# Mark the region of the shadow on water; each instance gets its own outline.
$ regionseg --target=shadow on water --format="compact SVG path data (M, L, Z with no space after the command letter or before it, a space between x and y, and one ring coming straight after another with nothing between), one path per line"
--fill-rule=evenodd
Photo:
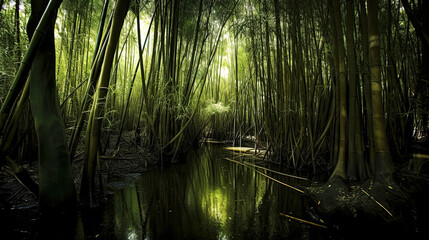
M303 224L283 217L278 213L283 213L305 219L310 219L306 212L306 199L299 193L271 181L257 174L253 170L224 160L227 153L221 148L207 146L189 154L186 163L173 166L162 170L152 169L130 184L118 187L118 183L111 184L109 191L114 192L110 196L105 207L102 219L104 226L99 239L253 239L321 239L325 234L324 230ZM288 182L297 186L298 182Z

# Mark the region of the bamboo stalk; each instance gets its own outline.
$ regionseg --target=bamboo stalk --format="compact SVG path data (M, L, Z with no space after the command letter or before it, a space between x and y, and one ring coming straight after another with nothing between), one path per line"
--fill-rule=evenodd
M108 42L101 71L97 85L96 93L94 94L95 98L93 102L88 121L85 144L84 165L82 178L80 195L83 202L92 205L95 201L95 173L97 163L99 159L100 135L103 117L103 113L110 79L110 75L113 63L114 54L116 50L125 18L127 14L130 2L129 0L118 0L115 10Z
M47 6L37 26L32 35L29 47L24 57L13 82L9 90L5 100L1 108L0 113L0 132L2 131L9 116L13 105L17 97L21 91L24 86L31 68L33 62L37 52L49 27L53 16L56 12L63 0L51 0Z

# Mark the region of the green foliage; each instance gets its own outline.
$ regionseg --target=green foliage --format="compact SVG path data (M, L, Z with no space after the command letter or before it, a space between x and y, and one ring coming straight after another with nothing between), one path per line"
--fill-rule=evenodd
M206 125L211 133L219 132L218 137L233 140L240 140L244 134L252 135L260 142L269 143L272 149L288 164L295 166L310 166L318 159L328 159L335 150L335 136L338 125L336 90L337 74L335 63L336 53L332 31L331 18L332 11L329 1L305 1L304 5L299 0L272 1L242 0L235 6L236 1L220 0L203 0L199 27L197 21L200 9L200 1L184 0L159 1L151 0L134 0L125 21L114 58L107 102L104 111L105 126L112 130L131 130L138 127L148 136L148 143L156 150L165 153L177 152L197 132ZM379 24L381 31L381 64L383 105L391 139L403 136L418 123L420 129L426 127L423 118L428 111L425 85L420 76L420 43L413 28L399 2L393 2L389 11L387 1L381 1ZM56 48L56 67L58 94L61 102L70 95L62 110L67 127L75 123L82 111L86 113L90 109L80 109L83 100L93 98L85 98L86 83L79 89L77 85L92 74L98 27L104 1L84 0L75 1L65 0L58 13L55 32ZM18 48L23 53L28 42L23 36L20 47L16 45L16 31L14 27L14 10L13 1L6 1L5 6L0 12L0 101L1 104L15 73L19 57ZM356 22L354 31L359 102L357 107L363 119L367 111L363 83L365 70L362 27L359 19L362 11L356 0L354 10ZM102 40L109 30L109 19L116 1L110 1L101 36ZM19 22L23 33L30 8L25 0ZM147 41L140 57L136 19L138 15L140 19L140 40L142 45ZM400 152L406 148L406 141L399 140L395 147ZM367 133L366 119L359 130L363 135ZM135 68L141 57L144 66L135 73ZM346 18L345 12L341 12L341 20ZM328 160L320 164L333 165ZM125 111L124 122L119 121ZM128 90L132 93L127 100ZM175 137L177 142L169 143ZM312 160L298 160L304 157ZM390 42L390 52L387 46Z
M207 104L203 110L204 115L208 117L209 118L215 115L219 115L227 113L229 113L231 110L230 106L225 106L224 103L220 102L215 103L213 99L209 100Z

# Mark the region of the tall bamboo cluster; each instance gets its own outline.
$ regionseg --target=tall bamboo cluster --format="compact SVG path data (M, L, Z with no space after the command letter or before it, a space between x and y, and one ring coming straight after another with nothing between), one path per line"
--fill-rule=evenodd
M198 111L203 90L206 84L210 67L212 63L225 25L232 13L227 7L234 8L234 1L226 6L222 14L215 15L215 2L211 1L200 0L198 4L194 5L186 1L162 1L156 2L155 11L153 17L153 32L151 46L151 59L147 63L142 60L144 54L140 54L140 72L142 77L141 106L138 116L143 115L145 130L148 135L149 144L166 155L174 158L184 142L188 142L196 139L198 132L187 128ZM196 23L189 17L193 14L197 15ZM219 24L212 24L216 20Z
M426 107L418 104L426 101L419 91L427 92L424 87L417 90L416 86L424 86L424 53L421 59L416 53L426 46L423 27L427 22L421 17L414 23L417 34L410 34L412 16L418 16L425 7L423 3L415 4L411 13L406 11L408 2L390 1L327 1L322 3L311 1L301 4L297 1L247 1L243 11L245 20L237 24L247 39L240 41L249 47L246 53L250 71L241 71L244 76L234 77L229 81L237 81L234 104L239 104L240 113L230 117L241 120L234 122L231 132L251 128L257 138L264 139L274 154L273 159L294 168L305 167L315 170L319 166L334 167L334 175L359 181L377 173L393 171L392 156L399 162L405 158L413 142L425 141L427 133ZM247 123L244 116L252 116L251 112L257 112L255 121ZM263 123L263 132L257 131L259 122ZM245 92L241 92L247 84L252 85ZM253 95L253 100L241 100Z
M70 211L75 205L75 191L65 134L65 126L61 115L56 88L54 27L58 9L62 1L58 0L32 0L31 16L28 21L27 30L28 37L31 41L28 49L18 69L1 109L0 132L5 133L2 138L0 163L10 168L17 179L38 197L41 209L45 212L50 211ZM38 185L29 177L25 170L17 166L11 158L11 144L16 141L17 128L18 121L23 111L24 103L28 97L31 107L35 130L38 141L39 179Z
M329 27L328 5L310 1L304 6L296 1L248 1L245 13L246 22L242 23L247 27L244 34L249 37L246 44L250 47L247 56L250 71L251 87L247 92L253 92L253 101L244 101L254 113L248 116L255 116L254 125L258 138L268 142L268 146L274 153L277 161L297 168L306 165L315 169L322 154L333 151L329 141L330 128L335 119L334 92L331 68L330 43L332 38Z
M271 160L295 168L308 168L314 172L327 168L333 171L332 175L355 180L391 173L395 164L406 158L415 145L428 146L428 64L429 60L428 1L392 0L303 1L293 0L197 0L143 0L65 1L43 1L29 22L30 33L27 47L22 27L38 2L2 1L0 5L1 43L0 67L0 104L1 164L6 165L30 189L38 195L38 187L13 160L22 158L27 149L23 147L38 140L41 175L52 157L45 147L52 139L41 120L48 118L55 127L55 143L61 145L52 153L58 155L56 164L62 168L69 197L74 194L69 178L70 162L82 153L85 162L80 196L84 201L93 202L96 170L107 148L120 149L123 131L134 131L162 159L161 163L177 160L202 136L232 140L233 145L241 145L250 139L256 148L267 147ZM51 188L41 181L41 196ZM26 100L30 99L31 113ZM20 14L21 4L25 10Z

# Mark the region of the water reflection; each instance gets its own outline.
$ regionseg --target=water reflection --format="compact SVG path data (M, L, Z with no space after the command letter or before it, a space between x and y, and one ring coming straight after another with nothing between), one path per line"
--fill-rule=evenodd
M137 181L125 187L114 190L114 194L109 199L104 214L104 230L101 237L105 239L276 239L320 239L321 230L286 219L279 215L280 212L303 218L307 218L305 211L305 202L300 193L290 190L259 175L250 169L222 159L227 153L220 148L207 146L189 154L186 164L178 165L162 170L155 169L144 174ZM289 180L289 184L298 184Z

